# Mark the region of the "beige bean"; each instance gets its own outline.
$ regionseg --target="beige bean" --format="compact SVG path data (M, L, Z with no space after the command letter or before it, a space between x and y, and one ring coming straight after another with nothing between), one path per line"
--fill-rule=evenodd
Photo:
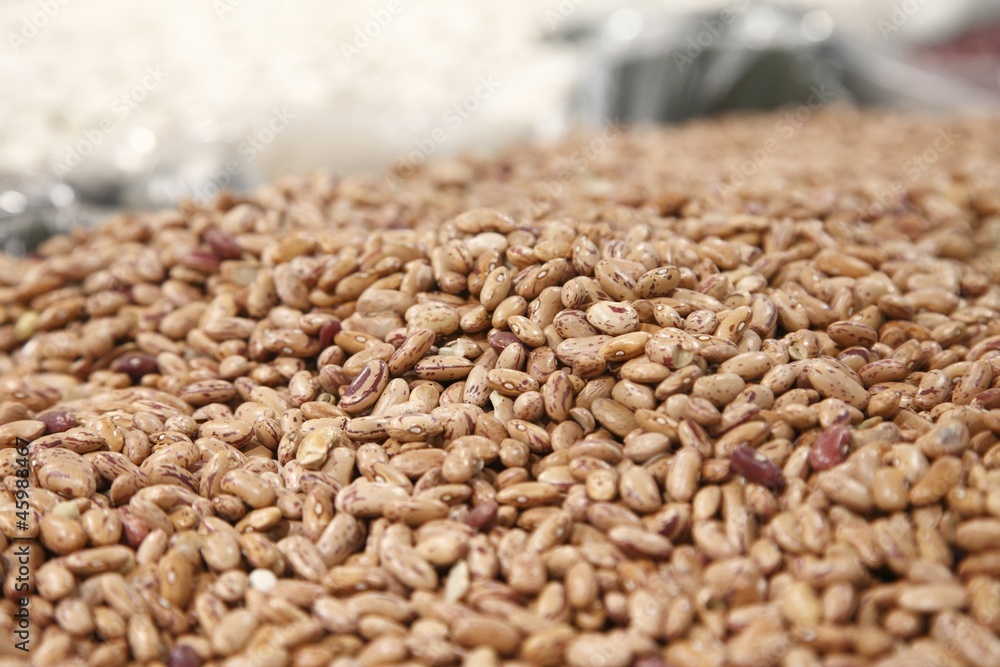
M258 628L259 622L251 611L244 609L235 609L225 614L211 633L211 641L213 650L222 656L229 656L239 651L250 641L252 633Z
M630 304L622 302L601 301L589 307L586 316L589 323L603 333L613 336L618 336L635 331L639 324L638 313Z

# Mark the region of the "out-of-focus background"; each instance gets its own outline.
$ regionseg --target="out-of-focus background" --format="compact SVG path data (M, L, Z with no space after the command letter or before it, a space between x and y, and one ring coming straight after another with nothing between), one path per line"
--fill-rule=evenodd
M24 229L50 231L117 208L163 206L188 196L207 201L224 188L245 188L287 172L323 167L340 172L406 170L427 160L463 151L488 151L519 140L555 138L576 124L599 126L608 121L667 122L734 109L847 101L933 109L996 108L1000 87L1000 0L793 0L763 3L752 0L506 0L502 3L462 0L302 0L280 3L257 0L178 0L154 4L123 0L5 0L0 3L0 247L15 253L31 248Z

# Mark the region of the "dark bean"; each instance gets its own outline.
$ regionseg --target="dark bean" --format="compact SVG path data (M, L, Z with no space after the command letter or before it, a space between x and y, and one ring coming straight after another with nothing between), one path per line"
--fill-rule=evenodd
M1000 388L991 388L983 391L978 394L973 401L973 405L977 406L984 409L989 410L1000 408Z
M223 259L240 259L242 255L242 250L234 237L218 228L214 227L210 227L204 232L203 237L212 249L214 253Z
M129 353L115 359L109 368L114 372L119 373L125 373L129 375L133 384L138 384L145 375L158 372L158 365L155 357L147 354L139 353Z
M206 250L192 250L181 254L177 258L177 263L182 266L206 273L214 273L218 268L221 261L220 256L214 252Z
M466 518L466 524L478 530L488 530L493 524L496 519L499 507L497 503L493 502L487 502L473 508L468 514Z
M672 539L676 538L677 529L681 526L682 518L681 513L673 513L665 523L659 529L659 534Z
M340 332L342 329L341 321L336 317L322 326L319 332L320 349L325 349L331 345L336 334Z
M492 329L487 336L487 340L490 345L495 351L500 352L504 350L508 345L520 342L516 335L511 332Z
M849 451L852 438L850 428L844 425L836 424L821 432L814 440L811 446L808 459L810 464L815 471L822 471L834 467L845 459Z
M175 645L170 651L167 662L167 667L199 667L202 663L202 659L192 647L188 645Z
M654 656L644 656L642 657L637 657L632 664L632 667L670 667L670 664L666 662L662 659Z
M731 457L731 468L750 482L760 484L775 492L783 491L786 485L786 481L780 468L774 463L748 446L740 445L733 450Z
M127 544L134 549L138 548L150 531L149 527L144 520L134 514L130 506L118 507L118 512Z
M64 432L79 425L75 415L66 411L52 411L37 416L36 419L44 423L48 434L59 433Z

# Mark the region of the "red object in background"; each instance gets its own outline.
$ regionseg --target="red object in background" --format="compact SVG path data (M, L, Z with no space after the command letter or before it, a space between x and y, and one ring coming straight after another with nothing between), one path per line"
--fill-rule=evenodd
M914 54L919 63L945 71L991 90L1000 90L1000 23L994 23L984 27L976 28L949 40L923 46Z

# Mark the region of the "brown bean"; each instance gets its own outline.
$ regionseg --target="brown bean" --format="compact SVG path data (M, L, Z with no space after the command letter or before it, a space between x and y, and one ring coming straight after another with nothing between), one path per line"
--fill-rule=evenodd
M786 481L782 472L775 464L749 447L740 445L733 450L731 460L733 468L751 482L762 484L774 491L782 491L786 485Z
M851 432L848 427L841 425L835 425L819 433L813 441L809 454L809 462L813 469L819 471L828 469L840 463L846 458L851 446Z

